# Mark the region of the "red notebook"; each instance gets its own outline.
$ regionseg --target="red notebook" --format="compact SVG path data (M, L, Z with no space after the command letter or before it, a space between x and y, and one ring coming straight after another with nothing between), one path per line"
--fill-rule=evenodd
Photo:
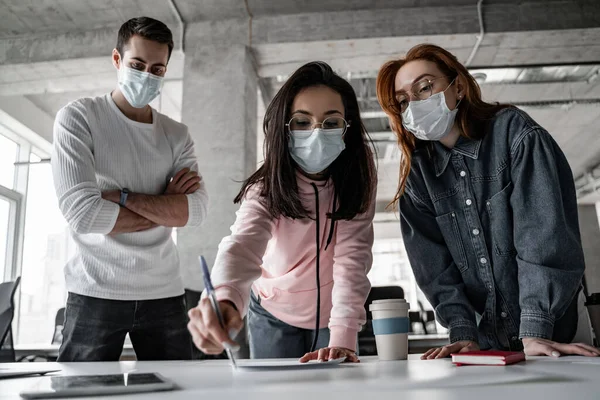
M474 351L462 353L452 354L452 362L458 366L465 365L492 365L503 366L517 363L525 360L525 354L522 352L498 351Z

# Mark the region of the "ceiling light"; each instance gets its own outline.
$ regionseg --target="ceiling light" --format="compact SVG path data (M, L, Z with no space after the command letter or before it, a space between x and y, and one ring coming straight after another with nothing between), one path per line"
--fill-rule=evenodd
M487 78L487 74L486 74L482 72L476 72L472 74L473 77L479 85L480 84L485 83L485 82Z

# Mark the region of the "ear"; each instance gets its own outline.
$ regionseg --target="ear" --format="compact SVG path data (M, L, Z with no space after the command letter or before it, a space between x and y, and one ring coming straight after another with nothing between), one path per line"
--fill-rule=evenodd
M460 100L465 96L466 92L466 86L462 77L461 76L457 76L456 81L456 96L458 100Z
M120 67L122 62L121 57L117 49L115 47L112 52L112 63L114 67L118 70Z

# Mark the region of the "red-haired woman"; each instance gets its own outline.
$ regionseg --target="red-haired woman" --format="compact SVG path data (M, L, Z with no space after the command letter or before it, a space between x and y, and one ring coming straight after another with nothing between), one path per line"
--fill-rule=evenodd
M582 284L584 261L579 232L575 189L570 167L563 153L550 135L524 112L513 106L487 103L482 100L478 84L456 57L438 46L423 44L412 48L404 58L388 62L380 70L377 81L378 100L390 119L402 153L399 188L395 199L399 204L404 242L417 282L433 306L441 324L449 329L451 345L431 350L422 357L428 359L445 357L452 353L481 349L524 350L526 354L557 356L563 354L600 355L600 350L585 344L571 344L578 322L577 301Z

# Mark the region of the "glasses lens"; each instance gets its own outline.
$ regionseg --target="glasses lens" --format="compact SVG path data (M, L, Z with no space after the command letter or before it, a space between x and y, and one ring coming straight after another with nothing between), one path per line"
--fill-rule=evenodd
M311 119L307 117L301 117L293 117L289 124L289 127L291 131L308 131L312 130L313 123Z
M323 121L322 126L324 130L335 130L340 129L345 130L346 126L346 122L343 118L339 117L329 117Z
M433 84L427 79L418 82L413 85L412 90L413 94L420 100L424 100L428 98L432 95L433 89Z
M396 104L396 108L402 113L406 110L410 101L409 96L405 93L398 93L395 98Z

